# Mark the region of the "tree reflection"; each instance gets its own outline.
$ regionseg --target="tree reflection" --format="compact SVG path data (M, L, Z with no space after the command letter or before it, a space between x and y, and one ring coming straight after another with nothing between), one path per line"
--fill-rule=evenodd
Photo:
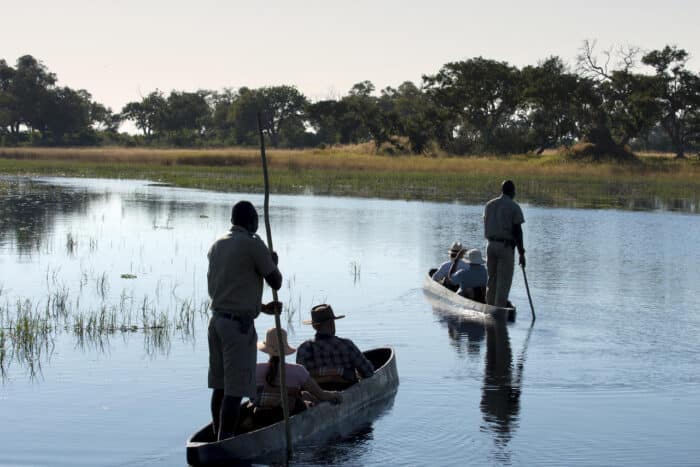
M0 243L13 242L21 255L29 255L36 251L41 251L46 244L46 240L53 230L53 225L58 217L67 214L86 211L89 203L97 200L104 199L107 195L103 193L90 192L86 189L69 189L29 179L12 178L0 180L0 228Z

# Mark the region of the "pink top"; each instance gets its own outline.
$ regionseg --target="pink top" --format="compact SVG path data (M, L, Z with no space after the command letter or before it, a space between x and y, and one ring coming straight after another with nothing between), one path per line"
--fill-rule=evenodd
M310 377L309 373L304 366L292 363L285 363L286 386L290 389L301 389ZM258 363L256 367L256 386L263 386L266 384L265 377L269 367L269 363L265 362L266 363ZM279 375L277 379L279 383Z

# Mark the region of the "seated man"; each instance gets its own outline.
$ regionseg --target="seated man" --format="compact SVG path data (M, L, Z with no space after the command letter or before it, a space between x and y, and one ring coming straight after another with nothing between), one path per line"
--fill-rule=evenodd
M298 348L296 361L305 367L318 383L331 383L334 388L341 389L357 381L357 373L362 378L371 377L374 373L374 368L372 364L360 351L351 340L336 337L335 320L343 318L344 314L336 317L330 305L324 304L312 307L311 314L312 320L302 322L306 324L312 324L316 332L314 339L308 340L301 344Z
M458 262L457 263L455 271L459 271L464 269L468 269L468 264L462 259L456 259L460 253L465 251L465 250L461 243L456 240L448 251L449 257L449 261L443 263L440 266L432 276L432 279L443 284L447 287L456 290L453 283L450 283L447 277L449 271L455 260Z
M488 281L488 277L482 256L481 251L477 249L472 249L467 252L468 269L465 269L452 273L448 280L460 286L458 292L461 295L483 303L485 296L485 289Z

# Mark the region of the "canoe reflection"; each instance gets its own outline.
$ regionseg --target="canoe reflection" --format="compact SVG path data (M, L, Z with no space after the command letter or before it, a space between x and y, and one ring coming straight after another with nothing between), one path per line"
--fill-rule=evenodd
M466 320L442 315L439 319L441 323L445 324L448 329L448 335L450 339L450 343L455 349L459 355L463 355L465 351L471 355L479 355L481 348L481 344L485 336L485 325L483 320Z

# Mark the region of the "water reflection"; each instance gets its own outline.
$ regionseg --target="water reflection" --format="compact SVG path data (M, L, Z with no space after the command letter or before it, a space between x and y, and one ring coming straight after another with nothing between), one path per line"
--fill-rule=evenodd
M465 353L471 355L478 355L481 350L481 345L486 334L484 321L481 319L471 320L473 319L460 319L447 315L440 315L439 319L441 323L447 326L450 343L455 349L458 355L463 356Z
M512 355L508 331L505 323L495 322L486 326L486 360L483 386L482 391L481 408L487 429L495 434L495 438L498 444L504 445L510 440L513 432L517 427L517 423L520 406L520 399L521 389L513 372Z
M497 450L493 454L495 463L504 464L510 463L510 454L508 445L518 427L522 386L522 378L527 349L532 329L532 325L528 331L521 352L514 362L507 322L478 316L464 315L462 310L451 309L440 302L432 301L433 309L440 323L446 326L450 343L459 356L479 354L484 340L486 349L484 373L480 404L483 420L482 431L492 434Z
M14 244L20 255L28 255L36 251L45 251L50 252L52 246L45 242L49 237L56 219L72 213L84 213L91 202L106 199L108 194L88 191L87 189L65 189L35 180L16 178L0 179L0 239L0 246L4 243ZM68 237L66 247L72 249L75 245Z

